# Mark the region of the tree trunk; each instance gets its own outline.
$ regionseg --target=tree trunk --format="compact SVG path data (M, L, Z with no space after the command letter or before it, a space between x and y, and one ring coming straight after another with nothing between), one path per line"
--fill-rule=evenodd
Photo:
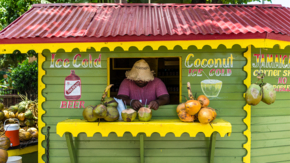
M218 3L219 0L212 0L212 3Z
M121 2L122 3L127 3L127 0L121 0ZM120 1L120 0L114 0L115 3L119 3Z
M206 0L192 0L191 3L206 3Z

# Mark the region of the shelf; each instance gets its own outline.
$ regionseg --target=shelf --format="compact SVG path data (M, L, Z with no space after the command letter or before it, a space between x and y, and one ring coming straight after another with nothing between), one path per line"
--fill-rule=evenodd
M38 145L32 145L34 146L30 146L23 148L19 149L15 149L7 150L8 154L8 157L13 156L19 156L30 153L37 152L38 150Z
M113 122L101 122L98 126L98 122L87 122L86 120L74 119L68 119L57 124L56 129L57 134L62 137L66 132L72 133L73 137L77 137L79 133L83 132L87 134L88 137L93 137L94 134L98 132L102 134L103 137L107 137L111 132L115 132L118 136L118 137L122 137L125 132L129 132L135 137L140 133L145 133L149 138L153 132L159 133L161 137L164 137L166 134L171 132L175 134L176 137L180 137L184 133L188 133L191 137L195 137L197 133L201 132L205 134L206 137L210 137L213 132L218 132L222 138L226 134L230 135L232 131L232 127L230 123L221 119L217 119L212 123L212 127L208 124L202 124L197 122L189 123L182 122L178 119L162 120L152 120L148 122L141 122L137 120L133 122L125 122L121 121Z

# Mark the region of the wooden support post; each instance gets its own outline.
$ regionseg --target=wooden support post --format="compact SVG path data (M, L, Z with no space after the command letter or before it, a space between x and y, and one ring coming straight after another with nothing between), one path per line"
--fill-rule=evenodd
M144 133L140 133L140 163L144 163L144 136L145 134Z
M210 143L209 158L209 163L214 163L214 159L215 149L215 145L217 132L213 132L210 139Z
M72 134L67 132L66 131L65 136L66 140L68 149L71 162L72 163L77 163L77 159L75 150L73 142Z

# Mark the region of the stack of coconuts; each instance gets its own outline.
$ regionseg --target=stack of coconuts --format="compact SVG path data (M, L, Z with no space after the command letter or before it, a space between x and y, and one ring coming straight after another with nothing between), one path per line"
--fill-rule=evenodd
M141 107L138 111L138 117L139 121L147 122L151 120L152 116L152 112L150 108L145 107ZM134 109L131 108L123 110L121 114L123 121L127 122L131 122L134 121L137 116L137 112Z
M6 136L4 135L6 134L2 134L0 137L0 163L6 163L8 159L8 153L7 151L10 146L10 141L8 137Z
M214 108L208 107L208 106L210 102L208 98L204 95L200 95L195 101L191 91L191 87L189 81L187 84L188 95L190 99L191 100L188 100L184 103L179 104L176 109L179 119L184 122L192 122L197 121L203 124L207 124L211 122L216 118L217 114Z
M269 105L275 102L276 98L276 92L274 88L271 84L267 83L264 83L263 81L265 74L258 74L257 79L258 77L258 81L255 83L250 85L249 89L246 91L245 96L245 97L247 104L255 106L256 105L261 101ZM258 82L261 80L261 83Z
M7 109L5 109L3 103L0 103L0 119L2 123L6 120L7 124L12 123L17 123L16 119L18 119L21 128L19 130L19 137L20 141L28 141L33 138L38 139L38 133L37 124L38 118L35 116L39 115L37 114L38 110L38 105L37 101L33 101L29 100L28 99L27 97L23 95L19 95L22 99L24 101L22 101L18 104L11 106Z
M119 118L119 113L117 109L118 104L113 98L109 97L107 97L107 91L114 85L112 84L108 86L107 86L102 96L101 103L100 105L94 106L91 105L86 107L83 111L83 118L89 122L95 122L102 119L109 122L117 121ZM140 108L138 112L138 116L140 121L148 121L150 120L152 116L152 112L150 108L149 108L144 107ZM121 115L123 120L126 122L130 122L134 121L137 115L136 111L130 108L131 109L126 109L122 111Z
M112 122L113 121L117 121L119 118L119 113L117 109L118 104L113 98L109 97L107 97L107 93L109 89L114 85L112 84L108 86L107 86L102 96L101 103L100 105L94 106L91 105L86 107L83 111L83 117L89 122L94 122L103 119L106 121Z

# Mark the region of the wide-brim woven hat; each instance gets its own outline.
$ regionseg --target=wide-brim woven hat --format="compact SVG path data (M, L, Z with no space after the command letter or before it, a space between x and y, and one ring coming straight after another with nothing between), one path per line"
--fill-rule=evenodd
M139 60L140 61L135 62L131 70L126 72L125 74L128 80L129 79L135 81L139 80L147 82L152 81L154 80L153 71L150 70L150 67L148 63L143 59Z

